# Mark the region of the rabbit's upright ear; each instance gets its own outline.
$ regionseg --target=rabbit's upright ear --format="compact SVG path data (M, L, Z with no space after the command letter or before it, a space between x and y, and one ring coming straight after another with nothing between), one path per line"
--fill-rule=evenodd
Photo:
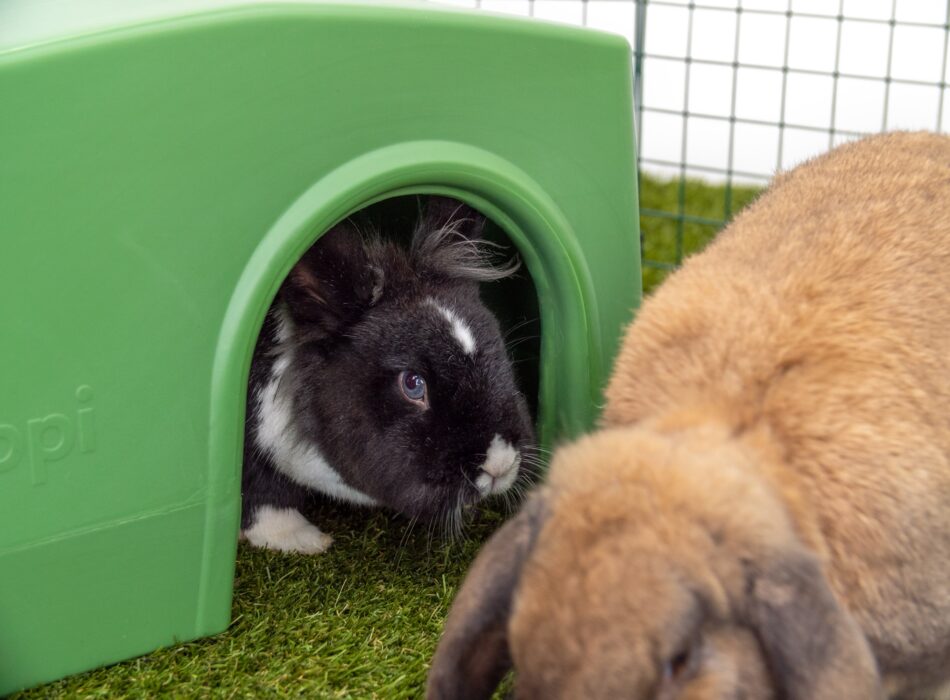
M502 279L511 275L521 266L517 258L504 262L493 260L505 246L483 239L486 217L469 206L457 200L439 196L430 196L424 202L424 213L414 231L411 246L412 258L419 269L438 278L474 282L485 282Z
M511 610L512 597L520 578L523 564L530 553L543 520L544 504L537 492L526 503L518 515L496 532L480 552L469 572L453 604L429 672L426 697L430 700L472 700L489 698L511 665L507 634L507 625Z
M809 553L800 550L790 553L783 553L750 563L746 569L747 621L757 637L780 697L790 700L875 700L884 698L875 661L865 637L852 617L837 601L824 576L817 559Z
M437 195L427 196L425 201L424 220L424 229L428 232L439 231L450 227L454 232L468 240L479 240L482 236L486 221L483 215L468 205L454 199Z
M383 281L382 271L372 266L360 235L350 221L344 221L330 229L309 249L292 269L282 288L282 294L294 322L307 324L328 336L357 320L381 296Z

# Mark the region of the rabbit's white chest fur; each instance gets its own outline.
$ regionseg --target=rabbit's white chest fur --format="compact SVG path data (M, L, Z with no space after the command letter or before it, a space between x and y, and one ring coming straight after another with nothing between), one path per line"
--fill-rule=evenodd
M291 418L292 410L290 398L279 391L280 378L288 363L287 357L280 357L275 363L272 378L263 389L260 396L259 419L256 436L257 445L270 456L276 468L299 484L341 500L361 505L377 505L375 500L345 483L318 449L299 437Z
M291 397L280 391L281 379L290 363L289 351L285 351L274 361L269 382L262 389L259 397L258 422L255 438L258 446L271 457L276 468L297 483L343 501L366 506L374 506L378 503L372 498L348 485L317 448L300 436L292 419L293 411ZM280 314L277 334L279 342L287 331L289 322L284 315Z

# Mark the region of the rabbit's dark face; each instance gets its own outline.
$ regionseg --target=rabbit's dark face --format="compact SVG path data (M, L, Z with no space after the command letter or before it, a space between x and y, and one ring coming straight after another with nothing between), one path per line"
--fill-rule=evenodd
M478 281L496 278L508 273L487 267L476 241L483 220L474 211L435 197L409 248L382 241L365 241L346 221L326 234L292 270L274 310L278 340L270 389L265 389L258 439L274 455L277 467L311 488L351 501L382 504L418 518L444 517L447 525L457 524L462 507L486 496L509 490L523 471L522 460L533 442L532 422L523 395L519 392L497 321L479 298Z
M295 386L301 433L317 447L348 485L379 502L412 516L428 518L509 488L518 477L523 453L532 441L532 428L525 401L518 390L496 320L480 302L474 283L434 289L418 288L381 302L338 343L299 348Z

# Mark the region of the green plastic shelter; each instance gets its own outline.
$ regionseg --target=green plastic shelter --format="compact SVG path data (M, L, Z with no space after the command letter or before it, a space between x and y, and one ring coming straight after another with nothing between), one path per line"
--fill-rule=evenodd
M295 260L333 223L372 202L400 194L437 192L461 198L489 215L519 250L536 292L542 330L538 380L538 426L547 445L591 427L622 326L639 300L640 280L629 46L618 36L419 3L58 2L8 1L0 4L0 694L224 630L229 622L240 505L240 478L246 384L252 348L272 297Z

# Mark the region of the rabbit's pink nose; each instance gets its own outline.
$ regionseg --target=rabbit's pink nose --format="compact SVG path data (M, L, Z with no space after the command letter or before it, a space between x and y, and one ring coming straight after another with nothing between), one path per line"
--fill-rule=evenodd
M486 464L481 467L482 470L494 478L500 478L507 474L514 465L515 461L513 460L507 464L502 463Z
M486 459L480 466L480 472L476 478L475 485L483 496L500 493L508 489L516 480L521 459L518 451L508 442L496 434L493 438L486 453Z

